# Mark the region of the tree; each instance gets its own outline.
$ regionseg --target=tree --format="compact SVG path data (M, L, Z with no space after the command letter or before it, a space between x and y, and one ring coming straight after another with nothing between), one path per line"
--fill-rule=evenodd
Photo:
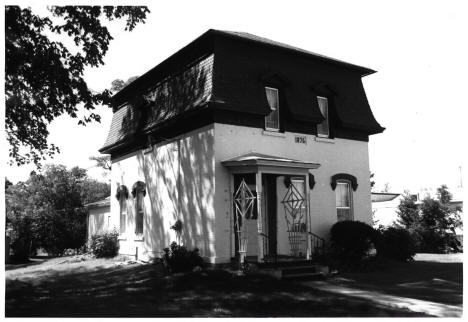
M105 155L101 156L91 156L89 159L96 162L96 166L99 167L100 167L107 171L110 171L112 167L111 161L109 155Z
M123 80L119 79L112 81L111 86L111 90L114 94L115 93L119 91L131 83L139 77L137 76L132 76L124 82Z
M32 173L26 182L22 182L9 186L6 195L6 209L7 217L13 229L13 248L17 257L26 257L32 253L35 248L42 247L51 255L61 255L67 248L78 249L85 243L86 231L86 220L87 214L84 204L109 196L110 192L110 186L104 183L100 183L87 177L86 170L76 167L68 170L62 165L47 165L40 174Z
M448 205L452 199L453 197L451 193L449 191L447 186L446 185L442 185L438 188L437 189L437 197L439 201L443 204Z
M414 198L407 192L403 196L403 198L398 206L397 215L398 215L397 224L402 227L408 229L408 230L415 229L419 226L420 219L419 214L419 210L418 206L415 202Z
M397 225L401 226L407 229L417 243L418 251L439 253L453 250L458 251L461 245L456 236L455 229L461 226L461 220L457 209L453 209L450 205L451 195L446 186L443 185L437 189L438 193L438 198L434 199L430 197L425 198L418 206L409 194L405 195L398 207L398 220Z
M73 118L77 118L78 107L82 106L88 113L79 120L78 124L85 125L89 122L100 121L100 116L93 111L98 104L109 104L111 94L109 90L94 92L87 85L82 73L86 67L98 67L104 64L103 59L113 38L104 24L103 20L126 19L125 30L132 31L137 24L145 22L146 14L150 12L147 7L125 6L53 6L48 8L53 17L42 17L32 12L31 8L21 8L17 6L5 6L5 74L6 116L5 123L9 148L10 162L19 165L33 162L40 167L42 161L60 151L58 147L47 142L48 134L47 125L56 117L66 114ZM74 42L75 48L68 48L62 42L53 40L54 34L67 36Z
M390 190L390 185L388 182L384 184L384 189L383 187L382 192L388 193Z

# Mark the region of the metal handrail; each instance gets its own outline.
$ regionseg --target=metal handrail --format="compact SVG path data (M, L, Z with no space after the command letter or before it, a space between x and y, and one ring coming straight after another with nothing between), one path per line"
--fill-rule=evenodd
M309 231L308 233L311 239L312 253L311 255L313 259L323 255L324 255L325 251L325 239Z

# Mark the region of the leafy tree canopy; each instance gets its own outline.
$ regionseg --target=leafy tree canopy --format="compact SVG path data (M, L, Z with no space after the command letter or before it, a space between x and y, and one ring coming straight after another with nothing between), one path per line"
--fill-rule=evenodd
M5 54L6 130L9 146L10 163L20 165L33 162L39 167L42 161L60 151L58 147L47 142L48 134L47 126L54 118L66 114L77 119L78 106L82 106L89 113L77 122L84 126L87 122L100 121L100 116L93 111L98 104L109 104L111 93L108 89L101 92L91 91L83 77L85 67L98 67L103 64L103 59L113 38L102 22L106 20L125 19L126 23L125 30L131 31L140 23L144 23L149 11L147 7L135 6L53 6L48 8L54 18L42 17L32 12L31 8L21 8L17 6L5 6ZM53 34L66 35L73 41L76 48L68 48L61 42L52 40Z
M415 203L415 199L408 193L406 193L400 203L397 208L397 213L398 217L397 224L407 229L416 228L419 224L420 221L418 205Z
M126 81L119 79L114 80L111 84L111 90L114 94L115 93L119 91L131 83L139 77L137 76L132 76Z
M111 162L110 157L109 155L102 155L98 156L93 156L89 157L89 159L96 162L96 166L108 171L111 170L112 166Z
M64 165L46 165L43 171L38 174L33 172L27 181L8 186L6 190L6 207L7 221L12 229L12 235L13 247L16 255L25 258L37 247L44 247L50 254L59 255L67 248L79 248L84 244L86 235L86 210L83 205L110 196L110 185L88 178L86 170L76 167L69 170Z
M406 194L398 206L398 217L397 225L401 226L408 230L417 244L418 251L439 253L452 250L459 251L461 245L456 236L456 229L462 226L459 209L449 205L452 198L447 186L443 185L437 189L437 199L428 197L417 204L410 194Z

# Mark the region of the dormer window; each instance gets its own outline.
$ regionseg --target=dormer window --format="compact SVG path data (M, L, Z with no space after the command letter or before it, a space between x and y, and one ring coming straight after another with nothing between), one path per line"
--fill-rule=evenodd
M319 108L324 118L325 118L321 123L317 124L317 136L322 137L328 138L329 136L329 129L328 108L328 98L319 96L317 97Z
M265 129L268 130L275 131L279 131L279 100L278 89L269 87L265 87L266 95L268 103L270 108L270 112L265 118Z

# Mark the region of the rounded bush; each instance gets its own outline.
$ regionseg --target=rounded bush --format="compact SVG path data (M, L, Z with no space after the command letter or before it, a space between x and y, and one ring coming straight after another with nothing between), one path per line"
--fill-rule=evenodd
M164 248L163 262L167 268L171 273L192 271L196 266L202 267L204 264L203 259L200 255L198 249L196 248L191 251L187 250L186 246L179 245L174 242L168 248Z
M109 258L114 257L118 254L119 246L118 237L119 233L114 231L112 232L105 232L107 233L93 235L91 239L91 243L90 247L93 254L98 258L103 257Z
M368 257L369 257L376 244L378 233L373 227L365 223L357 221L342 221L333 225L331 229L331 248L333 256L342 263L356 264Z
M414 239L411 235L409 231L403 228L391 227L380 230L380 238L377 249L378 255L383 257L400 261L405 261L412 260L415 254L416 250L416 244Z

